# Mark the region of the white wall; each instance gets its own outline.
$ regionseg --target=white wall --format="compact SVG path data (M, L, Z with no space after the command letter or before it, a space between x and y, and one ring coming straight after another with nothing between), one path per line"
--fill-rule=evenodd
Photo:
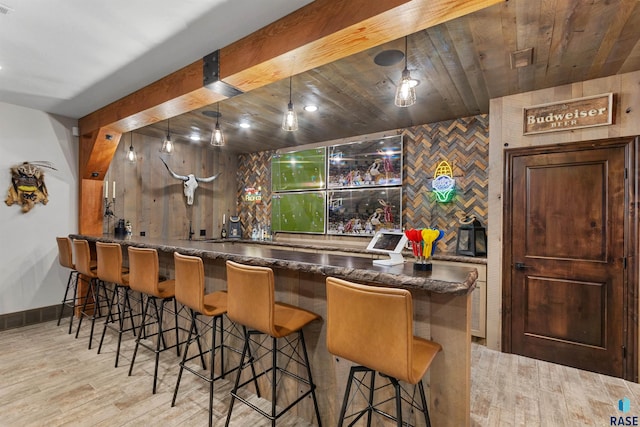
M0 190L3 198L0 206L0 314L10 313L57 304L61 301L68 274L58 263L55 237L77 232L78 166L78 147L77 138L72 136L71 128L78 125L76 120L55 116L39 111L0 102ZM10 167L25 161L50 161L58 171L43 169L50 200L47 205L37 204L29 213L23 213L18 205L7 206L4 202L11 182Z

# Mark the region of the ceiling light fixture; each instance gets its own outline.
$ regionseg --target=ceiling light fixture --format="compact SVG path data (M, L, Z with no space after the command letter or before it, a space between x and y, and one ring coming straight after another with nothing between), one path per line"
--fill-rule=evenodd
M250 128L251 127L250 123L246 122L241 122L239 125L241 128L246 129Z
M216 122L213 134L212 133L211 145L216 146L222 146L224 143L224 136L220 127L219 122L219 118L221 115L219 111L219 104L218 102L217 107Z
M133 132L130 132L130 146L126 156L127 161L131 163L136 163L137 159L137 155L132 144L133 144Z
M318 106L314 105L306 105L302 108L306 111L309 112L316 112L318 110Z
M401 80L397 88L395 99L395 105L399 107L407 107L416 103L416 93L415 88L419 83L417 79L412 79L409 71L407 67L407 36L405 36L405 66L403 71Z
M282 129L286 131L294 131L298 130L298 122L296 114L293 108L292 97L292 78L290 75L289 86L290 92L290 96L287 110L284 115L282 125Z
M168 119L167 122L167 134L164 140L160 151L163 153L170 155L173 153L174 149L174 145L171 139L170 132L170 119Z

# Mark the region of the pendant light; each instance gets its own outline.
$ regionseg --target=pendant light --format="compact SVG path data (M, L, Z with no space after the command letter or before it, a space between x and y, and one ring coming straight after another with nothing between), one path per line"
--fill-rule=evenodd
M405 36L405 65L400 83L398 84L395 99L395 105L399 107L407 107L416 103L416 93L415 88L419 83L417 79L412 79L409 71L407 67L407 36Z
M294 131L298 130L298 122L296 114L293 108L292 97L292 78L290 75L289 87L290 91L290 95L287 112L285 112L283 119L282 125L282 129L286 131Z
M219 122L219 117L221 117L221 115L219 111L219 104L218 102L217 107L216 122L214 130L212 134L211 145L216 146L220 146L224 145L224 136L220 127Z
M136 163L137 159L137 155L132 144L133 142L133 132L130 132L130 146L126 156L127 161L131 163Z
M170 129L170 119L168 119L167 122L167 134L163 142L162 147L160 151L169 155L173 153L174 149L174 145L172 141L171 142Z

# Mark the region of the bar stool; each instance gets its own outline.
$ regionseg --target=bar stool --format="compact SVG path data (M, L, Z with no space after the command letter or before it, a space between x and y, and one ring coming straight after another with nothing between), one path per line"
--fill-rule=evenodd
M109 299L106 288L102 282L98 279L96 271L93 267L94 263L91 259L91 252L87 240L76 239L72 242L76 258L75 268L80 274L80 278L86 281L88 278L88 288L86 294L80 298L83 302L75 337L77 340L84 316L91 315L91 328L88 348L91 349L96 317L102 317L102 310L107 308ZM87 312L88 302L92 302L91 312Z
M330 353L358 364L351 367L340 415L338 426L342 426L345 418L355 417L353 424L366 413L368 426L373 412L396 421L399 427L403 425L402 412L402 401L406 400L415 409L423 413L427 426L431 426L422 379L436 355L442 348L440 344L413 335L413 310L411 293L405 289L389 288L361 285L328 276L326 280L327 304L327 348ZM396 417L381 410L378 405L386 403L389 398L374 405L373 401L375 386L376 372L388 379L395 390ZM350 400L351 387L353 382L366 388L365 382L367 374L371 374L367 407L359 411L346 416L347 405ZM402 395L404 391L398 381L403 381L414 385L414 393L408 397ZM415 386L419 388L420 406L415 401ZM359 372L364 372L361 380L354 375Z
M77 303L77 283L79 272L75 268L72 255L72 245L71 240L67 237L56 237L58 249L58 259L61 266L70 270L63 299L61 305L60 312L57 324L59 327L64 311L65 307L70 307L72 311L71 313L68 334L71 334L75 307ZM71 290L74 295L71 297L67 296Z
M98 279L105 283L113 283L114 287L110 301L97 353L100 354L107 328L113 329L118 334L118 338L116 354L115 367L118 368L119 355L121 346L122 334L131 330L135 337L135 327L133 313L129 296L129 277L128 273L124 273L122 262L122 252L120 244L116 243L110 243L96 242L97 262L97 275ZM131 327L125 328L125 322L128 313ZM114 314L114 307L116 311Z
M153 249L128 247L129 263L129 285L132 290L139 292L147 299L143 309L136 343L128 375L132 375L138 349L140 345L155 353L155 366L152 393L156 394L159 359L160 352L176 347L177 356L180 356L179 328L177 304L175 298L175 280L159 281L159 263L157 250ZM165 305L169 302L173 302L174 308L174 327L166 329L163 324ZM175 329L176 339L175 344L168 346L165 339L165 333ZM155 348L143 342L143 338L156 337ZM157 331L149 335L146 334L146 327L157 324ZM155 316L149 310L149 305L153 305ZM158 309L158 299L161 303Z
M269 419L274 427L278 418L310 394L312 396L318 425L321 426L321 421L309 361L302 328L311 322L322 317L309 311L283 303L275 302L274 276L272 269L267 267L249 266L227 261L228 311L227 315L234 322L243 325L245 340L240 365L231 394L231 400L225 426L229 425L235 400L239 400ZM270 348L271 366L252 378L240 384L240 378L245 365L245 359L250 349L251 341L262 347L262 342L252 340L252 336L262 334L271 338L272 343ZM238 394L239 388L244 386L271 371L271 411L266 412ZM281 376L286 375L308 386L307 390L299 395L294 401L278 412L276 388L279 371ZM307 379L286 369L291 363L288 362L295 362L306 370ZM277 359L278 352L287 356L287 363L282 366L278 366ZM284 339L284 345L278 349L278 339ZM295 334L297 338L289 338ZM290 354L284 353L288 349ZM263 356L259 356L254 363Z
M175 268L175 297L177 301L189 308L191 324L187 341L180 367L171 406L175 405L182 374L185 369L209 383L209 426L212 426L214 382L239 368L225 371L225 362L224 353L225 347L240 354L239 351L224 344L224 316L227 311L227 292L219 291L205 294L204 268L202 258L184 255L174 252ZM209 353L210 367L209 377L204 375L189 364L193 359L200 358L204 369L206 369L204 357L205 353ZM200 338L205 336L209 329L211 330L211 347L203 351ZM214 359L216 350L220 350L220 375L216 376L214 369ZM198 353L188 357L189 346L195 342L198 346ZM211 317L210 321L206 323L197 319L201 315ZM217 331L219 331L219 343L216 344ZM198 329L198 322L203 329Z

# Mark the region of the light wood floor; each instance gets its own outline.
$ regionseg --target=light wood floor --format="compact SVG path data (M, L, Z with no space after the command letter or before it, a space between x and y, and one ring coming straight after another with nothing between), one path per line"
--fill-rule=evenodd
M114 370L115 334L109 334L101 355L87 348L89 326L84 324L78 341L66 333L66 322L59 327L53 322L0 332L0 426L206 426L208 422L208 390L203 381L188 373L184 374L176 407L170 406L177 373L177 357L173 354L162 354L158 394L151 395L153 361L147 351L139 351L133 376L126 376L134 341L128 336L123 339L120 366ZM611 416L640 415L640 385L604 376L521 357L496 352L473 344L472 361L472 426L609 426ZM232 425L258 427L270 424L243 405L235 405ZM229 398L215 399L214 426L223 426ZM631 411L625 415L617 410L617 401L624 397L631 399ZM283 426L302 426L310 424L293 417L285 417L277 423ZM224 381L216 383L216 397L229 395L230 383Z

